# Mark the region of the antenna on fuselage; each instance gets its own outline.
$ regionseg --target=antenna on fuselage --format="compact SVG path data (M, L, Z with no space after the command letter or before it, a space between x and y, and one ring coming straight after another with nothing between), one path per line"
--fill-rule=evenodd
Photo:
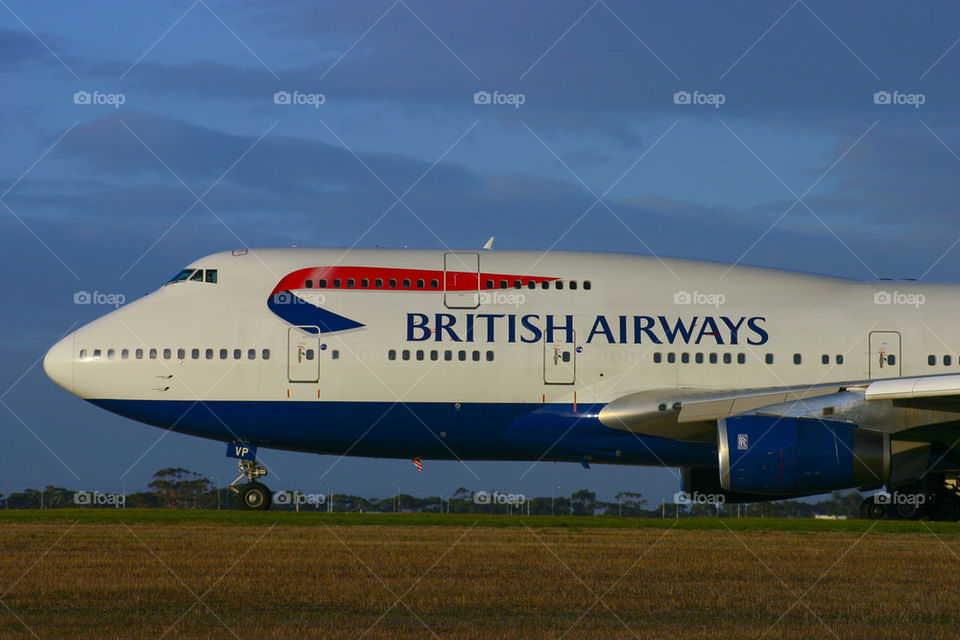
M495 237L491 236L488 240L483 246L482 248L485 250L492 250L495 238Z

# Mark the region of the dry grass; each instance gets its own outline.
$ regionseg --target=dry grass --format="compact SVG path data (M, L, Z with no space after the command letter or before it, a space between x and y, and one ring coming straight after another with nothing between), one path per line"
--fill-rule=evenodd
M331 526L321 522L314 526L225 526L213 524L101 524L11 523L0 526L0 637L99 638L218 638L409 637L497 638L694 637L847 638L956 637L960 622L960 591L956 589L960 549L956 534L852 532L781 532L762 530L596 529L380 526Z

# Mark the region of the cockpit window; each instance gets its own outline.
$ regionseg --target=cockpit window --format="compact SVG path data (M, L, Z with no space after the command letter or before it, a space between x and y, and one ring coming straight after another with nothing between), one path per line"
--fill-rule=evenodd
M194 273L195 269L184 269L172 278L165 284L170 284L183 281L189 279L190 275Z
M180 282L188 281L212 283L214 284L218 282L218 271L215 269L193 269L189 268L181 271L175 276L164 284L172 284Z

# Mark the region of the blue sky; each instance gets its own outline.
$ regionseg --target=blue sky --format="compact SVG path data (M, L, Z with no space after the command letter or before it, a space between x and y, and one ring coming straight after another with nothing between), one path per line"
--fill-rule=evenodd
M72 302L77 290L142 295L200 255L241 246L344 246L478 247L493 234L499 248L612 250L733 261L864 278L889 277L955 280L960 261L960 128L960 7L953 3L702 2L682 3L589 2L257 2L55 3L8 0L0 7L0 256L7 276L0 285L0 435L0 492L48 483L99 491L142 488L157 468L181 465L227 482L236 472L220 444L163 433L100 411L54 386L37 365L46 348L73 327L109 310ZM677 483L670 471L552 464L429 463L421 474L405 461L348 460L266 451L271 487L386 495L400 489L417 494L448 494L460 486L547 495L587 487L608 498L619 490L641 491L653 502L673 494ZM323 105L274 103L278 91L323 96ZM475 93L514 95L523 104L476 104ZM78 91L104 104L76 103Z

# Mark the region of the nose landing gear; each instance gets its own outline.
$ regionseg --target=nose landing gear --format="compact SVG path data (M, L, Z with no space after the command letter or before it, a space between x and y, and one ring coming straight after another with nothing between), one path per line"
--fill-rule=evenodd
M240 496L242 506L246 510L268 510L272 503L272 493L267 486L257 481L256 479L267 475L267 470L255 460L238 459L240 474L229 486L230 490ZM235 486L246 477L247 482L240 486Z

